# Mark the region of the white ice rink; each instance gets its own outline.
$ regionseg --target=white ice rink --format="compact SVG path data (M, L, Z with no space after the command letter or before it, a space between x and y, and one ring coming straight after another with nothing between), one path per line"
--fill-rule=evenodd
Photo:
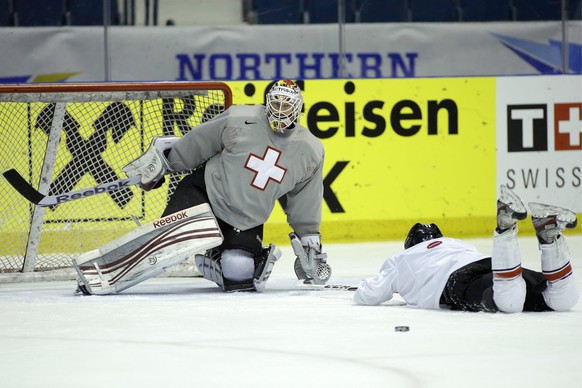
M213 283L199 278L166 278L152 279L119 295L101 297L73 295L74 281L60 282L0 284L0 388L30 387L205 387L253 388L342 387L356 388L381 387L465 387L470 388L489 387L582 387L582 301L571 312L523 313L516 315L419 310L406 307L398 300L376 307L356 306L352 300L353 292L333 290L308 291L296 289L292 266L294 258L289 247L283 246L283 257L278 263L264 293L222 293ZM375 274L385 258L401 249L402 242L326 245L334 273L330 284L357 284L358 280ZM582 235L567 235L575 274L582 290ZM520 238L524 267L540 270L539 254L533 237ZM490 239L471 240L485 253L491 252ZM400 325L410 326L410 332L396 332L394 328Z

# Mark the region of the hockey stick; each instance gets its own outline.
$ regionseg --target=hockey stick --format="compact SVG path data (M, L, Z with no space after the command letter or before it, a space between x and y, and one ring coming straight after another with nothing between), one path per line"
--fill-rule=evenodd
M13 187L24 197L29 201L41 207L53 206L61 203L75 200L102 193L114 191L127 187L139 184L142 176L138 175L125 179L118 179L114 181L105 183L95 186L56 195L43 195L35 189L13 168L4 172L3 175L10 184Z
M322 289L327 290L349 291L356 291L358 287L356 286L342 285L332 284L322 285Z
M304 284L300 283L297 285L298 289L313 290L325 290L348 291L356 291L358 287L356 286L345 285L335 284L317 285L313 284Z

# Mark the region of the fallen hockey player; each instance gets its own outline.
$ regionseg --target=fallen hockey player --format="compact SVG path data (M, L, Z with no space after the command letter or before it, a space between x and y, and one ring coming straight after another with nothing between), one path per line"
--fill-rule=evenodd
M73 262L79 276L79 290L86 294L109 294L124 290L158 274L194 255L196 265L203 277L214 282L225 291L262 291L281 252L272 244L263 246L263 227L278 200L283 199L287 220L294 232L289 235L296 256L295 269L297 277L305 283L325 284L332 274L322 247L320 231L323 190L323 174L324 149L321 141L298 123L304 100L296 82L284 80L275 83L266 95L266 106L232 106L220 115L194 128L182 137L157 137L144 154L123 168L128 177L141 176L141 188L147 191L161 186L167 173L193 171L184 177L176 187L160 220L143 226L98 250L82 255ZM154 227L155 222L165 222L159 227Z
M569 254L562 230L576 227L576 213L563 208L537 203L529 203L533 223L541 252L541 273L521 267L521 259L517 237L517 221L527 218L527 211L520 198L505 186L501 186L501 195L497 202L497 227L494 232L492 252L490 256L477 251L475 247L459 240L444 237L436 224L417 224L412 227L405 242L405 250L385 261L378 275L361 282L353 298L358 304L376 305L391 299L397 292L409 306L430 309L446 308L455 310L515 313L523 311L565 311L575 307L579 298L579 292L572 271Z

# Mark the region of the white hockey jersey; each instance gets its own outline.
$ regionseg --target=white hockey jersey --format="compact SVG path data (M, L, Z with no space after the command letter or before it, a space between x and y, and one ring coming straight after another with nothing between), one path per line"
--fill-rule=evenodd
M468 264L490 256L477 251L475 247L456 239L444 237L420 243L386 260L382 266L379 274L361 282L354 296L354 300L359 304L376 305L392 299L394 293L398 293L409 306L431 309L438 309L440 305L439 301L449 276L456 270Z
M168 156L168 160L177 171L193 169L206 161L205 180L210 203L216 216L241 231L266 223L278 199L283 196L287 197L286 211L288 224L300 235L319 233L323 193L323 174L324 149L321 141L305 128L299 125L283 134L271 131L263 105L249 106L232 106L220 115L192 129L175 144Z

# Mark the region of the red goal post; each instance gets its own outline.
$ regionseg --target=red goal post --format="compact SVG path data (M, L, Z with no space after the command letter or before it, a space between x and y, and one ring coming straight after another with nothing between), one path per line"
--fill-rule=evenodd
M111 181L124 177L123 166L143 153L155 136L182 136L195 126L213 117L232 105L232 93L228 85L218 82L144 82L135 83L37 84L15 85L0 85L0 173L15 168L36 190L45 195L54 195ZM39 274L58 271L72 274L71 260L83 252L95 249L133 229L137 224L147 222L159 217L181 176L171 175L162 188L147 193L134 186L49 207L38 207L29 202L10 186L3 176L0 180L0 281L21 278L23 273L33 278Z

